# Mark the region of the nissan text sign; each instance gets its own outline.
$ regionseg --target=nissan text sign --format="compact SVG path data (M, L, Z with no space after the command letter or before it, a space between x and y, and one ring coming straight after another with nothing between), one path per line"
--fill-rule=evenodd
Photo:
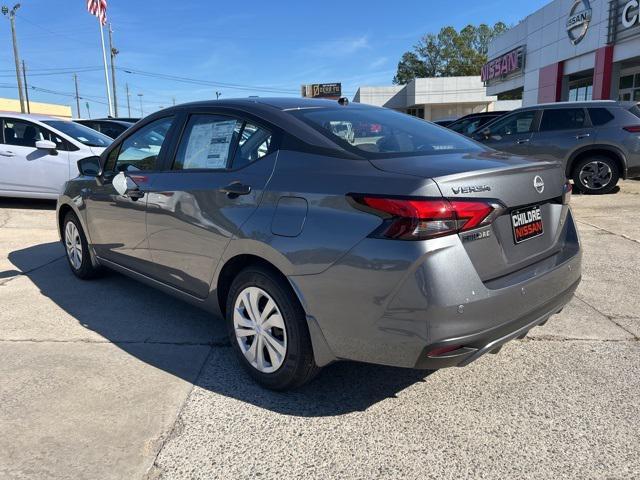
M481 73L481 79L483 82L487 82L491 80L504 78L513 73L522 70L524 66L524 47L521 46L487 62L482 68Z

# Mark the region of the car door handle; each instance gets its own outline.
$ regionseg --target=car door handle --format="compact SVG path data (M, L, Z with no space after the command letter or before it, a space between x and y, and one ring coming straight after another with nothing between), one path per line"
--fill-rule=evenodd
M520 139L516 140L516 143L519 144L529 143L530 139Z
M588 133L584 133L586 134L579 134L575 136L576 140L584 139L585 138L590 137L590 134Z
M218 190L223 192L230 198L235 198L241 195L248 195L251 191L251 186L243 184L239 182L234 182Z
M15 153L11 151L0 151L0 155L2 156L9 157L14 157L15 155Z

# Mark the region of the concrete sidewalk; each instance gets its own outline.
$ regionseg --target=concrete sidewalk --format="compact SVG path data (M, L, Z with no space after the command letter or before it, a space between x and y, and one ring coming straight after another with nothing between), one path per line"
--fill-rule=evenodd
M222 322L159 292L114 273L88 283L71 276L58 241L51 203L0 201L0 478L134 479L139 478L363 478L637 478L640 471L640 311L640 182L626 181L618 193L600 197L574 196L573 203L584 247L584 279L571 305L524 340L510 343L497 355L488 355L466 368L442 370L429 375L424 372L346 363L329 366L313 383L296 392L274 393L259 389L240 369L227 342Z

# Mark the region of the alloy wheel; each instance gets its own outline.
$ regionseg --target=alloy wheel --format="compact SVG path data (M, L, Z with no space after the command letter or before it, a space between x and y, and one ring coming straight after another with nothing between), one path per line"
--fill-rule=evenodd
M262 373L273 373L282 366L287 352L287 336L285 324L279 309L272 297L265 291L258 287L252 286L242 290L237 297L234 308L233 321L236 339L244 356L251 365Z
M582 185L592 190L598 190L604 188L611 182L613 175L611 168L606 162L595 160L584 165L579 173L579 180Z
M65 230L65 244L69 260L72 266L75 270L79 270L81 268L83 255L82 246L79 230L73 222L69 221L66 225Z

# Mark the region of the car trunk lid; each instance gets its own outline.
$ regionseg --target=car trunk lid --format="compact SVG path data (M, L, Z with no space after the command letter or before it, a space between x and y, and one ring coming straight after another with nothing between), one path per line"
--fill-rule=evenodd
M495 205L499 213L490 225L459 234L463 245L476 270L483 281L492 280L528 266L552 255L562 247L562 232L566 210L562 204L563 189L566 182L563 170L559 162L536 161L492 152L483 152L479 154L445 155L370 160L374 166L382 170L430 178L435 181L444 197L453 200L481 200ZM513 214L516 218L514 226Z

